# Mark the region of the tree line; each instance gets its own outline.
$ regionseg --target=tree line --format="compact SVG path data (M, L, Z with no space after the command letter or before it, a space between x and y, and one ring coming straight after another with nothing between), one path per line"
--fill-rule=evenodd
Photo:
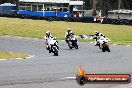
M0 4L5 3L15 3L19 0L0 0Z
M85 5L84 6L85 9L93 9L93 15L96 15L96 10L100 11L101 10L102 11L102 15L105 16L106 16L108 11L111 10L123 9L127 9L132 10L132 0L84 0L85 4L84 2Z

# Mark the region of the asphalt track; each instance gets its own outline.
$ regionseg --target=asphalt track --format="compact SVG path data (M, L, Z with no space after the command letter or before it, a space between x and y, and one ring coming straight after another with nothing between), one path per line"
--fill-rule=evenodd
M86 69L87 73L96 73L103 74L103 73L107 74L113 73L117 74L122 73L127 73L132 75L132 47L130 46L123 46L119 45L115 46L112 45L110 46L111 52L102 52L99 48L94 46L94 44L86 43L79 43L79 49L77 50L75 49L71 50L69 49L64 41L59 41L60 50L59 51L59 56L53 56L53 54L49 54L47 50L45 49L43 40L37 39L24 38L8 37L0 37L0 51L17 52L23 53L27 53L36 57L28 59L20 60L10 60L0 61L0 88L82 88L111 88L122 85L124 84L88 84L83 86L79 86L74 79L75 75L76 77L77 68L80 64L81 65ZM67 78L70 77L72 78Z

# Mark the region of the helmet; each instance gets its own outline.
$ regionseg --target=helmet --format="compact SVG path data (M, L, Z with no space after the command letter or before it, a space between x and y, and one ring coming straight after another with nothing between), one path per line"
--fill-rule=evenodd
M95 34L98 34L100 32L96 31L95 30Z
M68 27L67 32L70 32L72 30L69 28Z
M74 33L70 30L69 33L70 34Z
M69 30L71 30L71 28L66 29Z
M47 31L46 33L46 37L47 36L51 35L50 31Z
M73 33L71 29L69 27L67 30L68 34Z
M102 32L101 34L100 32L100 36L103 36Z

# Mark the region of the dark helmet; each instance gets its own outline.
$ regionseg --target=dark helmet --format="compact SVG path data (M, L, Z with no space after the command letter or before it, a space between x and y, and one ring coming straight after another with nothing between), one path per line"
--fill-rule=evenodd
M100 35L100 36L104 36L101 32Z
M50 31L47 31L46 34L46 36L50 36L51 35Z

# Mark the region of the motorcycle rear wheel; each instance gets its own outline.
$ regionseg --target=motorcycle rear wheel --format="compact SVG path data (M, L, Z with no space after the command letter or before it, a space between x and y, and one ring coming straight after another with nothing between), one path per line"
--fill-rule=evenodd
M58 52L56 52L55 51L54 56L58 56Z

